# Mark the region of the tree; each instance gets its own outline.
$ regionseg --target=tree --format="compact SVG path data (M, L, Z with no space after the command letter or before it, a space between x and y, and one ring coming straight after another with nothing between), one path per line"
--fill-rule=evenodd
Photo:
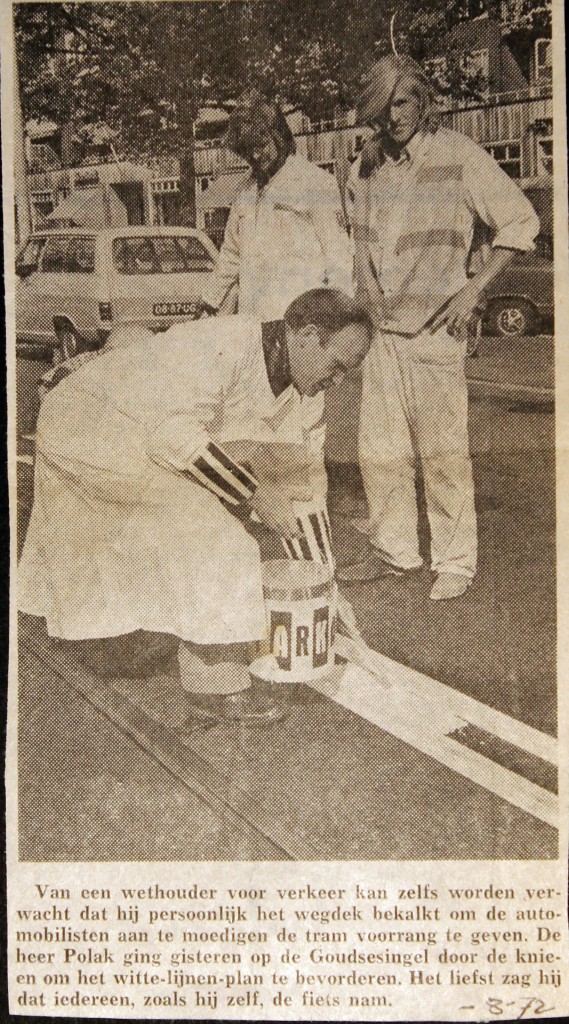
M222 103L233 98L247 86L257 85L302 109L313 120L325 119L352 107L362 74L374 59L390 51L390 21L395 14L395 46L424 63L436 42L447 35L452 26L485 8L485 0L228 0L197 0L168 3L154 2L17 4L16 21L25 117L49 117L82 139L105 126L123 156L149 161L164 156L180 159L181 220L187 224L195 223L194 122L200 106L209 101ZM505 0L512 12L508 32L549 34L550 0ZM480 73L471 73L461 60L451 61L446 90L453 96L470 95L481 89ZM486 0L492 14L498 12L499 0Z
M168 155L180 158L181 223L195 224L194 122L199 106L213 93L221 99L238 91L242 68L234 58L233 29L237 22L239 4L227 3L141 3L54 4L22 5L17 9L17 29L22 72L24 109L27 117L48 117L80 137L88 138L90 133L104 125L117 137L122 154L140 160Z

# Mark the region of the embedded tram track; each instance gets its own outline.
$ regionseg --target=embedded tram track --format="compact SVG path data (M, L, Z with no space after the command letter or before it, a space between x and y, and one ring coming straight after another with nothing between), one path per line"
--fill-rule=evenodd
M34 638L28 636L24 640L28 654L42 668L54 673L77 696L101 714L125 737L147 756L156 762L212 811L239 830L244 827L274 848L276 860L302 861L333 857L333 853L320 838L316 841L310 834L278 819L274 807L268 807L260 800L236 786L212 764L180 739L175 730L161 723L112 686L77 664L66 654L52 647L46 637Z

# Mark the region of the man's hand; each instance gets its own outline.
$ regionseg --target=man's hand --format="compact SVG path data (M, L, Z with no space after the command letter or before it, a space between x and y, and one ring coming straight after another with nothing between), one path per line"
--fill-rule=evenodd
M489 258L485 261L484 265L433 319L430 325L430 332L434 333L445 324L450 334L461 335L468 327L473 317L484 311L486 304L484 296L484 292L499 274L511 263L515 254L514 250L498 247L492 249Z
M293 491L270 481L260 481L255 492L248 502L249 507L254 511L264 525L278 533L281 537L290 538L300 535L300 531L293 508L293 501L309 501L313 495L308 491L299 487Z
M473 279L463 287L435 317L430 326L430 332L434 333L445 324L450 335L460 336L465 332L474 319L484 310L485 304L482 292L477 282Z

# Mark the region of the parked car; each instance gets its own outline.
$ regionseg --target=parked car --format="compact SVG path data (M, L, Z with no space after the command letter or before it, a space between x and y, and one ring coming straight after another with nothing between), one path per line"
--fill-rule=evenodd
M485 331L494 335L511 336L535 333L541 329L550 328L553 322L554 300L553 277L553 246L551 236L541 235L537 238L535 252L517 253L513 261L495 280L487 291L488 304L484 319Z
M23 354L53 352L66 358L82 350L99 347L114 327L125 322L141 323L155 330L164 329L181 320L195 318L199 313L197 302L202 292L204 275L213 271L217 262L217 250L207 235L198 230L176 227L132 226L94 230L71 228L37 231L32 234L17 258L16 329L18 351Z

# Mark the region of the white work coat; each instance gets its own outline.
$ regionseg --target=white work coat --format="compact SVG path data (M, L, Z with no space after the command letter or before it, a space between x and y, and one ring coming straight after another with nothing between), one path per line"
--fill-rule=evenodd
M49 634L69 639L107 637L141 629L166 632L195 643L228 643L261 639L265 628L258 543L215 496L183 473L209 438L224 446L283 442L303 446L318 475L322 440L321 400L303 399L292 385L275 399L267 377L259 323L236 317L181 324L154 338L103 354L62 381L44 399L37 426L34 504L19 571L18 598L20 610L46 618Z
M218 266L203 295L216 308L223 306L223 312L235 312L236 305L240 314L268 321L281 319L290 303L299 295L310 289L328 286L352 292L352 257L349 239L345 226L339 190L335 177L302 157L291 156L262 190L252 181L246 185L233 203L227 223Z

